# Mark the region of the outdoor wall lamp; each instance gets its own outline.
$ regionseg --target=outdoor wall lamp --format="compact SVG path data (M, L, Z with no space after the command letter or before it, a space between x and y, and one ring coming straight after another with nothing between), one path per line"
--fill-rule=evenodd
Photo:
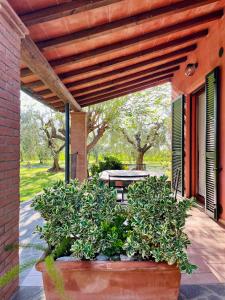
M190 76L192 76L195 72L198 66L198 63L191 63L187 65L185 69L185 75L189 77Z

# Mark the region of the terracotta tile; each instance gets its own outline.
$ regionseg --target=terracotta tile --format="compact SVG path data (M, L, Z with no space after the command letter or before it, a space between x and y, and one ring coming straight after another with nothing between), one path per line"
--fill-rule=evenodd
M219 283L219 281L215 276L215 275L210 272L206 272L208 273L194 273L190 275L186 274L182 274L181 280L181 284L206 284Z
M221 283L225 283L225 229L211 219L202 211L196 208L194 208L191 213L192 216L186 221L185 231L188 235L190 239L191 243L187 250L190 261L198 266L198 270L194 271L193 275L182 274L182 284L200 284Z
M216 263L211 263L208 265L210 270L217 278L221 283L225 283L225 262L224 264Z

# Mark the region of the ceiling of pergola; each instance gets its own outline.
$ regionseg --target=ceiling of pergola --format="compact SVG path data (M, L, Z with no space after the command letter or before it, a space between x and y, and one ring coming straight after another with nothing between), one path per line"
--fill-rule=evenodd
M205 37L210 29L211 24L222 17L225 0L187 0L183 1L171 0L98 0L94 1L86 0L67 1L63 0L7 0L21 18L29 30L31 37L61 80L81 107L109 100L162 83L170 81L178 69L180 64L186 61L189 53L197 48L199 40ZM21 78L22 88L56 109L63 110L65 104L25 65L21 63Z

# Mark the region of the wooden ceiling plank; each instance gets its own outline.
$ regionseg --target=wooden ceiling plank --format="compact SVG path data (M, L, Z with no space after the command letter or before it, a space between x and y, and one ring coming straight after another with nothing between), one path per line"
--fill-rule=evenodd
M70 103L72 108L75 110L80 111L81 109L80 105L76 101L72 95L68 90L54 71L33 41L28 35L26 38L22 39L21 44L21 58L24 63L31 69L33 73L37 75L50 90L54 93L65 103Z
M79 96L87 93L94 90L102 89L105 87L113 85L120 82L127 81L134 78L139 77L146 74L152 74L152 73L160 70L169 68L170 67L177 66L181 63L185 62L187 60L187 56L186 56L175 60L149 68L123 77L120 77L116 79L108 81L94 85L85 87L86 88L78 89L77 90L76 85L75 84L75 89L73 89L74 92ZM72 88L71 89L70 91L72 91Z
M140 72L129 75L129 79L121 80L117 79L112 85L111 83L111 87L104 88L96 91L92 91L89 93L84 94L79 96L76 91L72 94L78 99L76 100L80 101L84 99L90 98L104 94L106 94L115 90L118 90L124 87L132 85L141 82L148 81L149 79L153 79L164 75L174 73L172 72L178 71L180 67L179 66L175 66L168 69L161 71L155 73L149 74L149 72Z
M102 24L92 28L55 38L50 39L43 41L37 43L38 47L42 49L52 49L88 40L95 38L101 37L107 34L111 34L115 32L131 28L132 26L136 26L142 24L146 22L153 21L163 18L168 17L175 14L210 4L214 2L218 2L218 0L192 0L186 1L187 0L172 4L161 7L142 13L122 19L111 22L110 23ZM156 31L161 32L162 31Z
M138 88L131 89L124 92L119 93L112 95L111 95L108 97L106 97L98 98L98 100L88 101L81 104L80 103L81 107L84 107L92 105L101 103L106 101L113 100L117 98L122 96L126 96L133 93L142 91L148 88L150 88L154 86L163 84L168 82L172 79L170 78L169 78L162 80L158 80L150 84L147 84L142 86Z
M51 102L53 103L53 101L59 101L60 99L56 96L52 96L54 97L48 98L48 102L52 103Z
M78 100L80 105L88 101L94 101L94 100L102 97L106 97L112 95L113 95L116 93L118 93L130 90L134 88L134 89L144 85L147 84L153 83L153 82L162 80L166 79L171 78L173 77L173 73L168 73L170 74L167 74L157 78L147 78L149 79L143 82L139 80L134 81L133 83L134 84L130 86L130 84L128 85L121 85L117 87L119 88L112 89L104 94L99 94L99 96L96 92L96 95L91 97L83 98Z
M76 70L59 75L60 78L65 77L65 78L82 74L85 74L108 67L116 65L120 63L132 60L161 50L165 50L171 47L173 47L181 45L188 42L196 40L202 37L205 37L208 33L208 31L209 30L206 29L187 35L180 38L169 41L147 49L145 50L139 51L130 55L124 56L114 59L103 62L95 65L89 66ZM39 80L40 81L35 81L27 84L31 88L38 88L43 86L43 82ZM26 77L32 74L29 69L25 69L21 70L21 77ZM26 71L28 70L29 72Z
M90 0L72 0L69 2L63 3L53 6L35 11L33 12L20 15L20 17L26 26L29 26L59 19L63 17L65 17L77 14L82 12L86 12L93 9L106 6L123 1L124 0L94 0L96 1Z

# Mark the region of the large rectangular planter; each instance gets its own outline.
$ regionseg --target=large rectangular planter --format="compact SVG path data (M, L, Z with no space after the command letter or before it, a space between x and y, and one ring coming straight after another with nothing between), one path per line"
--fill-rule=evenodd
M175 266L170 266L165 263L145 262L124 262L120 261L116 262L85 261L79 262L72 261L68 262L55 262L56 267L64 282L64 290L68 300L174 300L178 299L180 280L181 277L179 269ZM60 295L46 269L44 261L36 264L36 269L42 272L46 300L65 300Z

